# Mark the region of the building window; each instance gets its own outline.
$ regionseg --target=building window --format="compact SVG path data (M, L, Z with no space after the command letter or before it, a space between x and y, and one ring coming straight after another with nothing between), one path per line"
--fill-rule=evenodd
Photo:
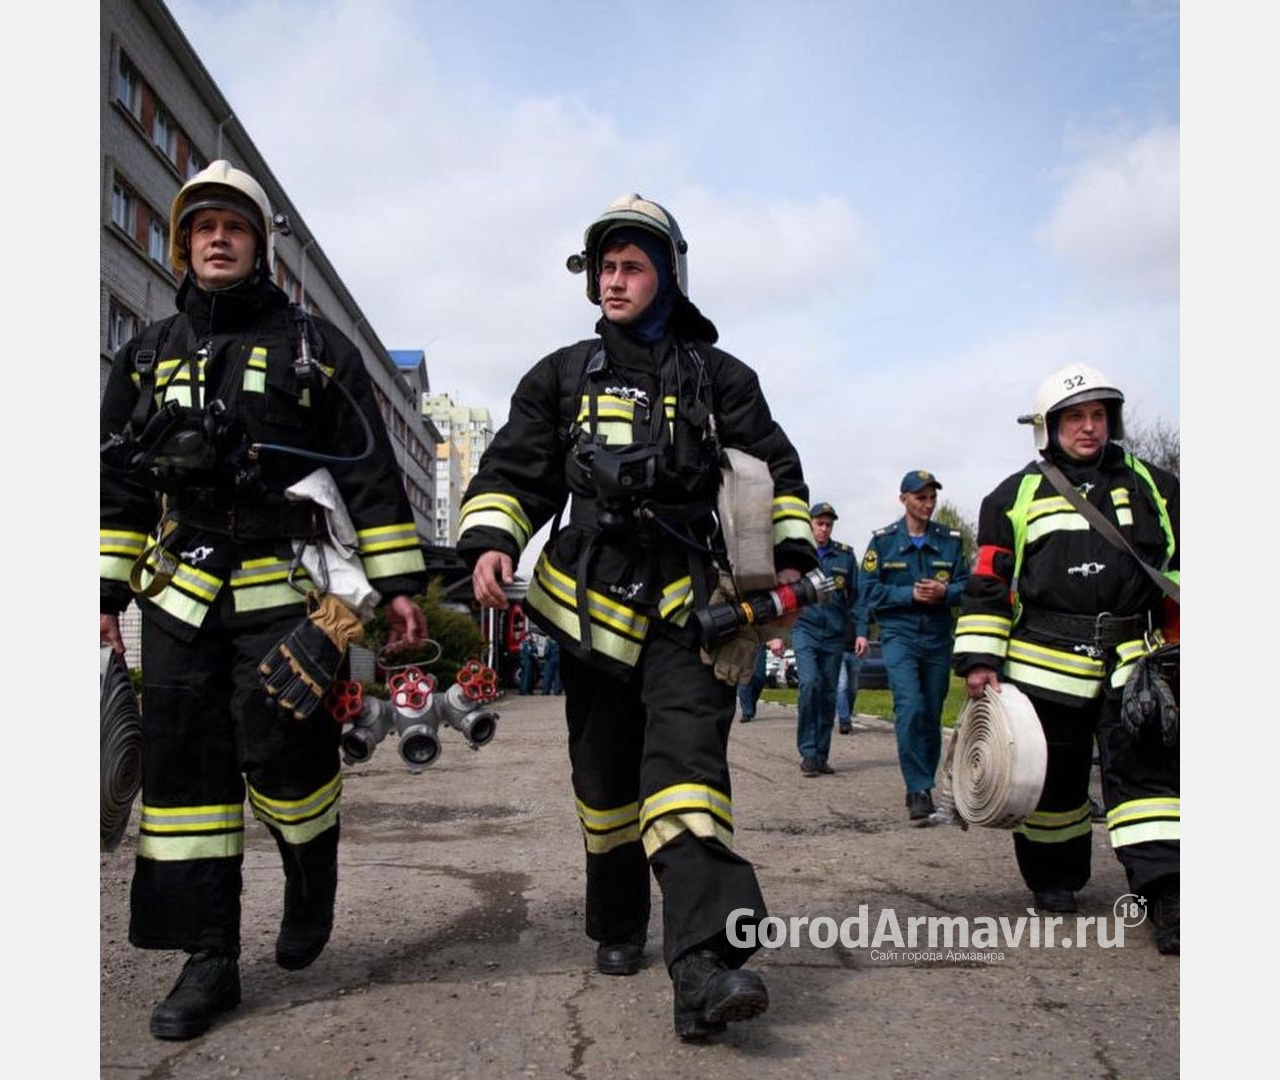
M137 315L118 301L114 296L110 296L108 306L107 351L113 353L138 333L141 321Z
M117 94L118 99L123 106L138 119L141 115L141 80L136 70L126 56L122 52L119 57L119 64Z
M152 218L148 232L148 254L153 260L162 265L167 265L168 249L168 229L158 218Z
M177 129L167 110L161 105L157 103L152 126L152 139L157 148L176 164L177 156Z
M208 163L192 146L189 150L186 173L186 177L188 180L207 167Z
M131 236L135 234L137 215L137 200L130 190L117 182L113 182L111 204L111 221Z

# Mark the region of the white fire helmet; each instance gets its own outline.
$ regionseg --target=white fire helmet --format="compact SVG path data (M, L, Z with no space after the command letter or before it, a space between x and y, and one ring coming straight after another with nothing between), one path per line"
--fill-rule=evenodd
M572 273L586 272L586 294L593 306L600 303L599 281L600 243L611 229L626 225L637 226L655 234L668 246L671 256L671 268L677 288L688 298L687 244L674 217L662 206L635 192L618 197L585 231L583 252L569 256L566 264Z
M1041 385L1037 393L1033 413L1018 417L1018 422L1032 425L1035 444L1040 452L1048 448L1050 433L1050 415L1071 405L1089 401L1102 401L1106 403L1108 415L1108 441L1124 439L1122 410L1124 395L1111 379L1096 369L1080 363L1071 363L1050 374Z
M273 216L269 200L264 190L250 174L234 167L227 160L216 160L185 183L173 200L170 212L170 263L180 277L188 268L189 244L187 224L191 216L201 209L220 209L231 210L244 216L258 233L259 253L268 274L274 271L274 241L272 231Z

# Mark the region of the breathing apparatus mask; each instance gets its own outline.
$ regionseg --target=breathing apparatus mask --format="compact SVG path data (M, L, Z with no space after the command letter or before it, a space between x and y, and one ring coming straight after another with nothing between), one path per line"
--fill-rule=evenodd
M639 505L654 493L657 485L659 456L662 452L661 445L642 445L620 450L606 446L603 436L592 436L583 431L573 453L594 491L598 525L602 532L616 534L637 527Z

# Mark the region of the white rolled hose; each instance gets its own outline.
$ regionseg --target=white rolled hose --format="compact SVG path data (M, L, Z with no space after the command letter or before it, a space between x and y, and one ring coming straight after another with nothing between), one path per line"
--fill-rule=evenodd
M1028 697L1014 685L1004 681L998 693L988 684L981 698L968 700L959 713L941 773L940 820L946 820L948 802L965 824L1005 829L1013 828L1026 819L1038 804L1043 787L1047 762L1047 747L1040 721Z

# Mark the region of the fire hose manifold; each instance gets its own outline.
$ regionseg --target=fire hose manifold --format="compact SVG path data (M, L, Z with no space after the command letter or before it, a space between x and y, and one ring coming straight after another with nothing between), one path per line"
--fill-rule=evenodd
M359 682L339 679L329 691L325 703L330 715L345 728L341 742L343 758L348 765L365 763L391 730L397 731L399 755L411 772L418 773L435 762L440 752L439 728L442 724L459 732L474 751L489 743L496 733L497 711L487 707L498 695L496 671L473 659L463 664L449 690L438 693L434 677L414 664L402 667L388 678L389 701L367 694Z
M119 845L127 826L133 802L141 786L143 731L138 703L124 660L109 646L102 646L100 652L100 846L102 851L112 851Z
M968 700L959 713L940 773L938 809L932 817L938 823L954 822L957 814L963 828L971 824L1009 830L1025 820L1037 806L1043 787L1047 763L1047 746L1041 725L1030 700L1015 685L1005 682L997 692L988 684L981 698Z

